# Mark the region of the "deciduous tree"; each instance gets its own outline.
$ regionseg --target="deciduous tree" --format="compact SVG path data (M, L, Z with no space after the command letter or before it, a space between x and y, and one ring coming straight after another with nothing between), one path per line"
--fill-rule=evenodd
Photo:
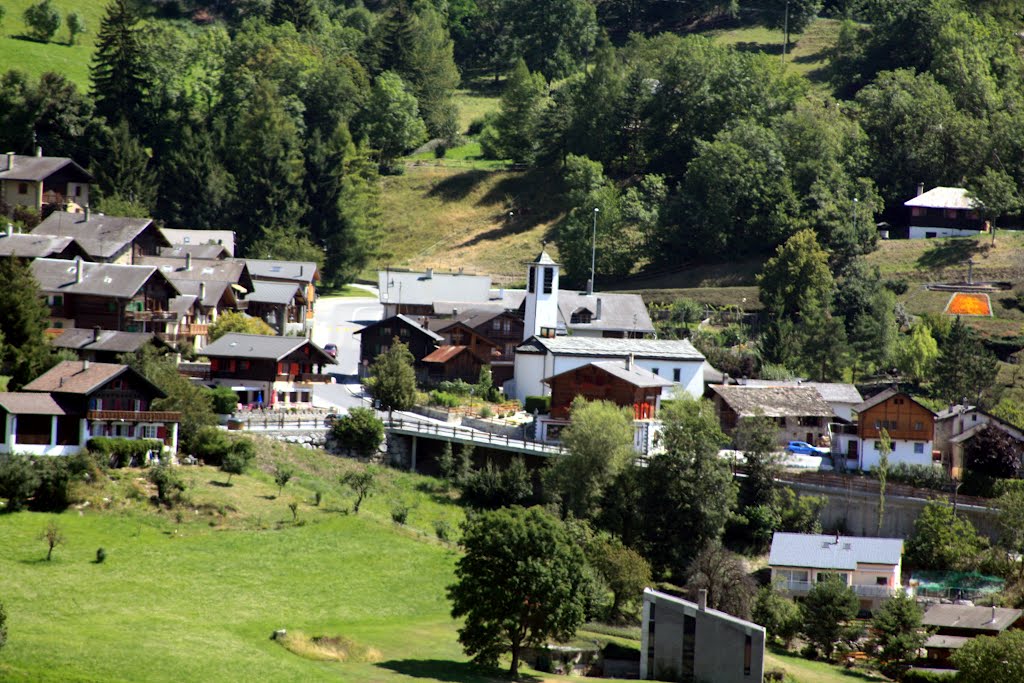
M229 333L253 334L258 335L274 335L276 331L260 318L253 317L241 312L231 311L225 311L219 315L215 322L211 324L208 330L208 340L212 342Z
M377 485L377 470L373 467L369 466L361 470L350 470L340 477L340 483L343 487L352 491L355 498L353 505L353 513L357 515L363 501L372 495Z
M771 586L766 586L759 589L752 611L752 621L765 627L767 638L781 642L787 648L795 636L799 633L802 621L800 608L791 600L781 595Z
M749 619L751 611L751 603L756 590L756 584L749 574L742 557L726 549L717 541L713 541L704 547L687 568L687 586L692 590L707 590L707 605L743 619Z
M612 594L612 602L608 609L606 617L608 621L614 623L623 617L623 609L636 602L641 598L644 588L650 586L652 581L651 568L646 559L633 549L626 546L616 536L602 535L592 541L588 554L591 563L607 585Z
M49 42L58 31L62 21L61 14L51 0L41 0L40 2L33 4L26 8L23 14L24 23L29 27L32 37L41 42Z
M336 420L332 428L332 433L341 446L355 451L359 456L366 458L374 455L384 440L385 433L384 425L372 409L361 407L354 407L348 410L348 414Z
M982 428L981 432L968 441L965 451L965 464L969 470L990 477L1008 479L1016 478L1024 465L1024 449L1016 439L997 426L987 425Z
M448 589L453 618L464 618L464 624L459 630L459 642L476 663L496 667L500 654L511 652L510 676L518 676L522 646L539 645L550 639L565 641L572 637L584 619L584 595L587 591L583 568L585 561L582 551L571 541L562 523L539 508L512 507L483 513L470 518L464 525L462 540L465 553L456 563L455 582Z
M414 405L416 392L416 377L413 365L414 359L407 345L395 337L390 347L376 358L370 369L370 375L367 385L372 395L382 409L390 411L399 410L407 410Z
M950 505L939 500L926 505L915 521L913 534L906 541L904 554L907 564L915 568L941 570L969 570L975 566L983 544L970 521L955 515Z
M813 585L800 606L803 619L803 634L811 644L827 658L831 657L837 645L842 641L853 640L859 632L859 627L852 624L859 610L859 601L852 588L848 587L838 576L829 575Z
M387 70L375 79L360 130L368 134L372 145L380 152L381 166L388 166L402 153L412 149L427 139L427 129L420 115L419 106L415 97L398 74Z
M957 680L966 683L1016 683L1024 679L1024 631L1014 630L1007 630L995 637L984 637L972 638L959 650L954 654L952 659L959 672Z

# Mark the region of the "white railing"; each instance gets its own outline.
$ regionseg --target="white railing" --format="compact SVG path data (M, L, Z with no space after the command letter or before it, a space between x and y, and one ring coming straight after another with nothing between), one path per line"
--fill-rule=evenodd
M865 597L872 597L885 598L893 596L896 589L890 586L876 585L861 585L856 584L849 586L858 596ZM786 591L794 593L805 593L810 591L815 586L814 582L795 580L778 580L775 585Z
M530 452L542 455L559 455L565 452L562 447L535 442L513 439L507 436L434 422L424 422L394 418L386 421L387 430L412 435L426 435L443 437L460 441L524 452Z

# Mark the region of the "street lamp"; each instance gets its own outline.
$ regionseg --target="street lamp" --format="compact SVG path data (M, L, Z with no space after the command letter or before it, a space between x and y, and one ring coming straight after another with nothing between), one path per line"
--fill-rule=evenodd
M592 294L594 288L596 271L595 272L596 258L596 223L600 208L595 207L593 211L592 249L591 279L590 280L590 289Z

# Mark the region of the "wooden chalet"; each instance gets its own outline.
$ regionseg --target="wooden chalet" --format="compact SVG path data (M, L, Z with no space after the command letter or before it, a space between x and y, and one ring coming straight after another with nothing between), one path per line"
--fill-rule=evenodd
M0 198L9 207L23 206L42 214L43 209L62 208L77 210L89 205L89 189L94 177L70 158L42 156L42 149L37 147L35 156L19 155L10 152L0 156Z
M427 380L431 382L459 379L473 384L478 381L482 366L489 365L490 357L490 352L494 350L493 345L480 341L475 348L467 345L442 345L421 360L426 370ZM477 353L484 353L483 357Z
M143 256L155 256L161 248L171 246L151 218L140 218L108 216L90 211L87 206L83 213L55 211L32 230L32 234L38 236L69 237L84 251L89 261L130 265L139 263Z
M428 329L412 318L403 314L398 314L370 324L352 334L360 335L360 375L364 376L370 366L380 354L388 350L396 339L408 347L418 365L442 343L444 339L441 335Z
M607 400L619 406L631 409L635 420L645 420L654 419L659 409L662 389L673 386L671 382L627 360L604 361L590 363L543 380L551 388L551 419L569 420L572 401L580 395L588 400Z

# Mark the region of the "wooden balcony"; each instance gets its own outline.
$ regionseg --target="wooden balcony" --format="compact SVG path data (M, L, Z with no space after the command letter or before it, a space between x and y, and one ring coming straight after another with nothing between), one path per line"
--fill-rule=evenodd
M167 311L156 310L136 311L127 310L124 315L128 320L132 320L140 322L147 322L151 321L164 322L174 322L179 319L178 314Z
M181 413L176 411L142 411L120 410L89 410L86 415L88 420L138 422L164 422L179 422L181 418Z
M301 373L298 377L298 381L309 383L332 383L332 377L326 374L312 373Z

